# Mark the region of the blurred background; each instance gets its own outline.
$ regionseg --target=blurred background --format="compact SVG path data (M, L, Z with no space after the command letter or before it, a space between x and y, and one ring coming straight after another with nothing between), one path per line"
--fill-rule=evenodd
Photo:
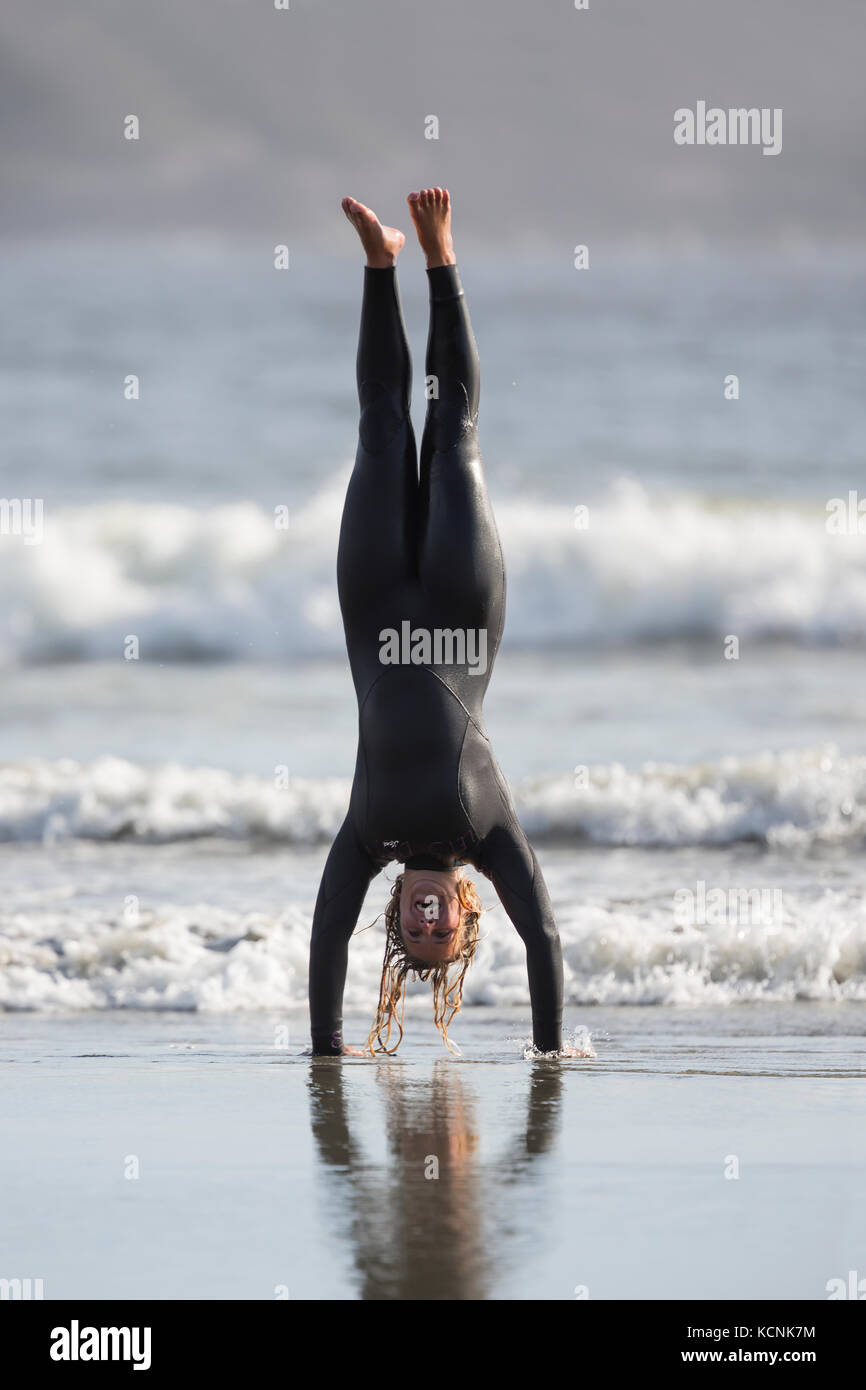
M426 184L448 185L454 202L456 247L482 360L481 442L509 571L509 622L488 702L488 725L527 828L539 844L562 926L571 1002L718 1002L736 998L860 998L866 989L861 850L866 819L866 555L859 531L828 532L827 501L864 487L864 10L854 0L621 3L372 3L292 1L289 10L202 0L60 4L6 6L0 21L5 196L1 212L3 497L43 500L45 533L36 545L7 525L0 537L0 822L7 1007L277 1008L304 1000L308 929L321 863L346 806L356 727L334 583L337 528L357 430L353 369L363 260L338 200L349 192L406 231L405 194ZM676 928L670 895L697 880L785 890L785 926ZM783 109L782 150L674 145L674 110L707 105ZM521 947L499 913L467 1000L526 1004ZM415 364L417 425L427 316L423 261L410 235L399 270ZM365 934L353 955L348 996L367 1007L381 957L377 935ZM289 247L289 269L274 269L276 246Z
M493 243L553 255L575 239L668 247L701 246L718 255L722 243L820 250L862 240L865 202L861 57L866 20L857 0L835 0L819 8L805 0L730 0L724 7L681 0L609 0L581 12L568 0L478 0L406 6L397 0L293 0L285 11L222 0L83 1L74 8L46 0L36 14L24 3L5 7L2 20L6 198L1 223L10 235L190 234L218 238L244 231L257 241L272 229L304 255L315 250L347 255L346 233L334 213L335 200L352 187L388 218L403 212L403 194L436 169L461 198L461 243L487 256ZM784 159L675 147L672 111L700 100L709 105L784 108ZM130 112L141 118L141 141L132 148L122 137L122 118ZM439 141L424 141L424 117L439 115Z

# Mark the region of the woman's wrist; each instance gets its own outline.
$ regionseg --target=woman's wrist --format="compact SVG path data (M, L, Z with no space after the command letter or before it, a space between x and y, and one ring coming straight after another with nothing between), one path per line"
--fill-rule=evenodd
M328 1031L312 1030L312 1052L314 1056L338 1056L343 1054L342 1027Z

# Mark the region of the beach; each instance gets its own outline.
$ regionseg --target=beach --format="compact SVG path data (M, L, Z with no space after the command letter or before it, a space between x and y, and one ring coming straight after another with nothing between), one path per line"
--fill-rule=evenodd
M866 1073L866 1044L861 1010L804 1004L696 1010L588 1008L579 1015L594 1037L595 1059L565 1062L524 1058L525 1013L476 1009L454 1026L464 1057L448 1058L425 1018L393 1059L312 1060L297 1047L304 1021L283 1014L213 1017L111 1012L62 1020L26 1015L6 1017L3 1041L4 1138L0 1167L7 1212L0 1252L4 1276L41 1279L44 1299L736 1299L827 1299L827 1282L861 1267L866 1226L860 1192L866 1148L862 1119ZM360 1037L367 1019L351 1016L346 1033Z
M143 248L130 276L126 248L69 245L60 261L21 249L0 267L15 332L0 387L9 410L7 493L44 498L43 536L0 535L0 1040L4 1093L2 1278L42 1279L45 1298L206 1299L826 1299L828 1282L863 1267L862 1161L866 995L866 566L860 533L827 530L827 501L848 496L863 436L863 276L855 257L804 267L797 259L620 261L566 284L555 261L461 261L482 361L481 447L509 571L508 621L486 705L488 730L551 891L564 952L566 1036L591 1036L595 1057L558 1062L528 1057L529 1001L523 946L485 881L481 942L453 1034L464 1055L450 1058L432 1028L428 985L411 986L405 1040L396 1058L312 1062L307 1049L306 981L310 922L325 855L346 810L358 725L333 579L338 527L356 428L353 368L360 267L315 259L278 287L252 247ZM350 949L345 1034L360 1046L373 1020L392 867L372 885ZM406 271L404 300L416 356L425 335L425 285ZM148 390L133 404L115 387L132 361ZM733 359L750 389L734 404L720 390Z

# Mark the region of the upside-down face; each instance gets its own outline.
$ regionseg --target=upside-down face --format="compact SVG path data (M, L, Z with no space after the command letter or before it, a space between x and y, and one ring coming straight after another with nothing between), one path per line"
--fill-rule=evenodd
M417 870L406 871L400 894L400 921L401 935L407 950L412 957L431 964L455 959L459 952L461 936L462 908L456 891L457 877L456 871Z

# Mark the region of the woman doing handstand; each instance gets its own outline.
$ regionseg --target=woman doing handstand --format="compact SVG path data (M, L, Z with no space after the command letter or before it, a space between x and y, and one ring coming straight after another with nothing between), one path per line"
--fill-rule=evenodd
M349 809L327 858L315 909L310 952L309 994L314 1055L343 1055L342 1003L350 941L370 882L390 860L404 863L385 912L386 944L378 1011L366 1050L393 1051L399 1042L406 980L410 976L433 981L434 1019L447 1045L447 1027L462 1000L463 981L477 945L481 905L467 865L489 878L526 948L534 1046L542 1052L561 1052L562 974L561 950L551 903L537 860L517 820L508 787L491 748L481 711L505 620L505 578L501 547L483 475L477 435L479 360L452 245L449 191L435 188L408 195L409 208L426 261L431 308L426 363L427 411L418 464L410 412L411 366L397 284L396 260L406 238L353 198L343 199L343 210L358 232L366 255L357 372L360 407L359 444L343 512L338 554L338 590L359 713L358 751ZM392 1022L400 1029L397 1042L390 1044Z

